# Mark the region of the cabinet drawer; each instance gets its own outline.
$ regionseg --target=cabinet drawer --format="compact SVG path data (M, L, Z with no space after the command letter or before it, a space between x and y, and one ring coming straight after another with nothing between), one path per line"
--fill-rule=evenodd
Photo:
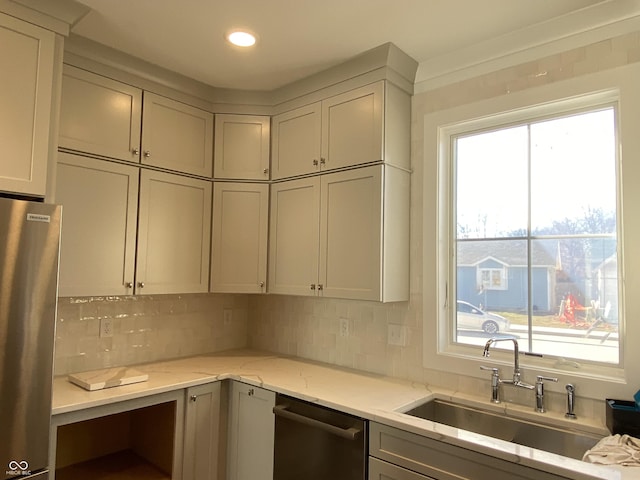
M411 471L406 469L380 460L373 457L369 457L369 469L368 480L433 480L432 477L428 477Z
M494 480L558 480L566 477L559 476L529 467L516 464L519 459L514 455L513 462L500 459L460 447L453 446L443 442L372 422L370 429L370 455L413 471L426 475L435 480L458 480L465 479L472 480L482 478Z

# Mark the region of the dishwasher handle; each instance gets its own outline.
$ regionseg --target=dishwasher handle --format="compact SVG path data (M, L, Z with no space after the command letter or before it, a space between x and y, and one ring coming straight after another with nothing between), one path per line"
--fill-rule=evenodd
M363 430L353 427L345 429L293 412L288 409L288 405L277 405L273 407L273 413L277 416L297 422L304 425L319 429L331 434L353 441L357 440Z

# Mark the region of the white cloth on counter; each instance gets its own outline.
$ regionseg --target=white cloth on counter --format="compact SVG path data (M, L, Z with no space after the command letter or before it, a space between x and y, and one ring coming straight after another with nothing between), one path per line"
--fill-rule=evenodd
M583 461L598 464L632 466L640 466L640 439L627 435L616 434L604 438L584 454Z

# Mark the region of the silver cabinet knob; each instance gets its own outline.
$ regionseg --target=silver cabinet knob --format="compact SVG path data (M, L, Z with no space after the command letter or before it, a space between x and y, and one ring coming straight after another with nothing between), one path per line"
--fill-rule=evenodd
M268 168L265 168L264 167L263 172L265 175L269 173L269 169Z
M191 395L190 397L190 401L195 402L196 402L197 398L197 396L195 395Z
M320 164L323 165L327 164L326 163L326 159L325 158L321 158L320 160Z
M319 290L317 291L321 291L323 290L323 286L322 284L318 284L317 289Z
M259 286L262 288L264 288L265 284L264 280L263 282L262 280L260 283L259 281Z
M316 290L316 286L315 284L311 284L310 286L310 290Z
M135 147L133 148L132 148L131 152L136 156L138 156L140 152L139 148Z
M140 288L144 288L145 285L144 282L138 282L138 287Z
M125 285L126 288L129 289L133 288L133 283L131 282L127 282Z
M317 159L314 159L313 161L313 165L316 166L318 166L319 163Z
M149 158L151 155L150 151L147 150L143 152L143 154L145 158Z
M254 394L255 393L253 388L251 389L249 389L248 394L249 396L253 396Z

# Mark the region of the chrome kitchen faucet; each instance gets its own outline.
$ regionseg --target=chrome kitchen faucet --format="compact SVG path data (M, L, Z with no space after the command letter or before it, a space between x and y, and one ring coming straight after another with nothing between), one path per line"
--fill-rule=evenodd
M512 380L503 380L499 378L498 368L487 367L481 366L480 368L484 370L488 370L492 371L492 377L491 384L492 388L491 399L492 403L500 403L499 394L499 388L500 384L505 384L530 390L535 390L536 400L536 411L540 413L545 413L544 402L544 387L543 380L557 382L558 378L539 376L537 377L535 386L521 381L521 372L519 364L519 346L517 340L513 338L491 338L486 343L483 350L483 357L490 357L490 348L492 344L501 341L512 341L514 345L514 363Z

